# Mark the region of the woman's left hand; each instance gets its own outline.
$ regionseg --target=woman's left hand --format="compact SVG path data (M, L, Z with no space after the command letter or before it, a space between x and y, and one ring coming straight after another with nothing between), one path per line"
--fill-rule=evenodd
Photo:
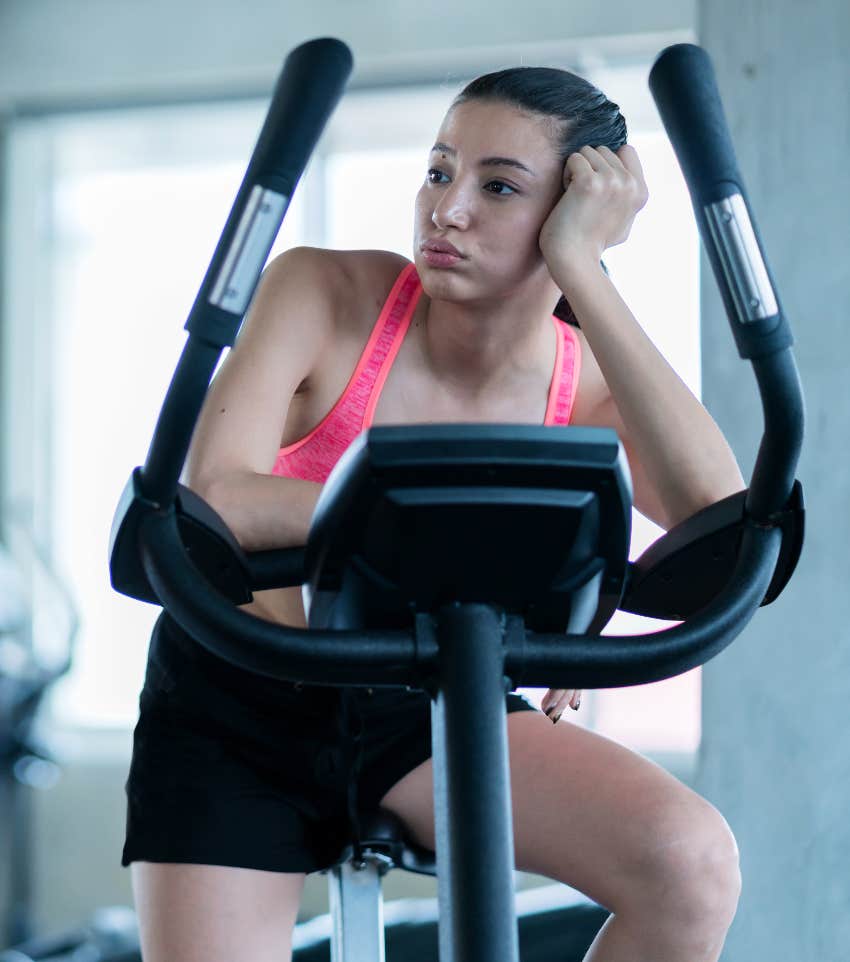
M604 145L597 148L586 146L566 159L563 175L564 193L551 211L540 232L539 242L542 253L551 271L564 259L587 258L589 263L598 263L605 249L623 242L627 239L636 215L648 200L648 191L637 152L631 145L624 145L615 153Z
M569 690L549 689L541 701L541 708L554 724L560 719L562 713L568 705L576 710L580 707L582 690Z

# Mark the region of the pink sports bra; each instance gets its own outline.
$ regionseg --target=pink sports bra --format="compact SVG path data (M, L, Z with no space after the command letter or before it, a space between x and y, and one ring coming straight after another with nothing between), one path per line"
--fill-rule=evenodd
M304 437L280 450L271 474L304 479L323 483L338 460L354 438L371 425L380 394L408 328L422 289L414 264L410 263L402 270L385 302L358 363L341 397L317 426ZM579 340L573 328L552 315L552 319L558 333L556 356L544 424L549 425L568 425L574 402L581 360Z

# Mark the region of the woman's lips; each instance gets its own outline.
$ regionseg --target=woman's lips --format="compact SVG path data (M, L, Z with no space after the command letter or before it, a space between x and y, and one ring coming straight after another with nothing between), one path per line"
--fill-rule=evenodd
M454 255L447 252L438 251L428 248L423 248L423 256L427 264L433 267L444 268L451 267L458 263L462 258L458 255Z
M464 258L452 245L446 242L426 242L421 248L424 259L431 266L441 268L452 267Z

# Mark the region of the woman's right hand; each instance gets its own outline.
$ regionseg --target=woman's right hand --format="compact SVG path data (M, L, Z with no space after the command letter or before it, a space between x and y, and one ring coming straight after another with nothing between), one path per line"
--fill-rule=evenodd
M541 230L539 240L541 250L553 276L561 272L565 261L598 264L605 249L626 241L638 211L644 206L648 198L648 191L637 152L629 145L625 145L616 153L603 146L597 148L586 146L566 159L563 175L564 192L550 213Z

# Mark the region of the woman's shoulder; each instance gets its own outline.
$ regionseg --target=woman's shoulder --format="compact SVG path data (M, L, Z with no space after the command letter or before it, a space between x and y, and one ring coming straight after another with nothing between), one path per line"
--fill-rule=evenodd
M391 274L395 276L410 262L409 258L395 252L375 249L350 250L317 249L323 255L333 260L341 270L349 272L352 276L361 277L368 277L377 274Z
M266 269L264 280L274 299L276 290L297 290L297 300L304 305L311 304L325 316L335 336L358 336L365 324L370 327L399 275L410 260L392 251L374 250L341 250L304 246L298 246L287 250L272 260Z
M388 291L401 271L410 263L409 259L392 251L376 250L341 250L304 246L298 246L287 250L272 260L266 270L271 275L297 274L302 280L320 287L325 296L330 295L342 298L345 303L350 303L353 295L386 287Z
M373 325L402 270L410 263L409 259L391 251L375 250L337 250L299 246L280 256L289 261L289 266L310 286L321 287L320 295L328 306L335 338L350 339L353 343L366 342Z

